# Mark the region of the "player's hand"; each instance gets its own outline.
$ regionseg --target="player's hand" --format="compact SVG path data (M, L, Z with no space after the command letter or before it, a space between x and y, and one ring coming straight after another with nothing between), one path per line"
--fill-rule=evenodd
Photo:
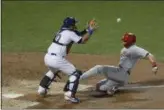
M95 19L93 19L89 21L87 25L88 28L93 31L97 29L98 27L98 25Z
M152 68L152 71L155 75L157 73L158 69L158 67L156 66Z

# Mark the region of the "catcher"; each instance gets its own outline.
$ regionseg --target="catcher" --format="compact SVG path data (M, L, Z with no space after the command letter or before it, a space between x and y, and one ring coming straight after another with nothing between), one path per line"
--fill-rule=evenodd
M151 53L144 49L136 45L136 36L132 33L125 33L122 38L121 40L122 40L124 48L121 50L120 61L118 66L102 65L97 65L84 73L81 77L80 79L85 79L93 75L99 74L103 74L106 78L100 81L96 84L96 91L98 91L109 95L112 96L115 94L118 89L119 86L123 86L128 83L128 79L132 69L138 60L142 58L143 59L148 59L150 62L152 66L152 71L156 74L158 69L157 64L154 57Z
M70 52L71 47L73 44L74 43L78 44L82 44L86 43L97 28L97 24L95 20L92 20L88 23L87 28L82 31L81 32L77 30L77 25L76 27L77 20L73 17L66 17L64 20L62 25L59 31L55 35L53 40L49 47L48 46L47 52L44 58L45 64L48 68L49 70L43 77L40 82L38 90L38 94L42 96L45 96L47 93L50 85L55 79L57 75L59 78L58 72L60 71L68 75L69 77L64 88L64 96L65 100L71 101L73 103L78 103L79 101L79 100L75 95L77 91L79 82L79 79L82 73L79 69L78 71L75 66L66 59L67 54Z

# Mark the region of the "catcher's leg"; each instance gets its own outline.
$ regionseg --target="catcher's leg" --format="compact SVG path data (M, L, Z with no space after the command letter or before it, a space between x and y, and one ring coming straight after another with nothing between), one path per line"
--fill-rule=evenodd
M70 100L71 102L78 103L79 101L79 99L75 97L75 95L77 91L79 83L79 79L82 73L81 71L77 70L72 74L70 75L68 80L64 88L65 94L65 98L66 100Z
M64 96L65 100L66 100L70 101L74 103L78 103L79 101L79 99L75 97L75 93L76 94L79 83L79 79L82 73L81 72L81 71L76 70L75 66L72 64L67 60L63 58L59 60L61 61L59 62L60 64L58 67L58 69L69 76L68 82L67 80L65 87L64 88L64 93L65 91Z
M59 71L54 72L53 73L50 69L45 75L40 82L39 89L38 87L38 92L41 96L45 96L47 94L47 90L48 90L50 85L56 76L56 73L57 75Z

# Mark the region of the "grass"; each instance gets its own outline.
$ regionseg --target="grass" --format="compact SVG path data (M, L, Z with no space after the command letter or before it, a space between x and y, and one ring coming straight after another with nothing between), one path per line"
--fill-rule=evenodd
M79 45L73 46L72 51L75 53L103 54L118 54L121 48L122 48L121 44L120 39L124 32L132 32L136 34L137 38L137 44L143 47L151 52L161 59L164 59L164 42L163 32L164 20L164 12L163 14L164 6L164 1L118 1L77 1L79 2L71 1L9 1L2 1L2 52L41 52L45 51L50 44L53 37L53 33L58 31L63 19L67 16L75 16L79 21L79 29L83 29L89 19L96 18L99 24L99 29L95 33L87 44L83 45ZM119 24L116 20L119 16L122 20Z

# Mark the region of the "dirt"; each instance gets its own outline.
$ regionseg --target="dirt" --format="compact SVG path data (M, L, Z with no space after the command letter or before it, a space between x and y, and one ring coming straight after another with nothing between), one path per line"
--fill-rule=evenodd
M151 87L146 89L138 89L124 90L112 97L105 97L97 98L90 96L90 86L94 86L96 82L103 78L103 76L95 76L88 79L80 82L80 86L77 95L82 101L78 104L71 104L64 101L62 89L68 77L64 74L59 74L62 75L62 79L55 83L55 82L51 85L51 89L49 90L49 94L46 98L41 98L37 96L37 90L40 80L43 76L47 69L45 65L43 60L44 56L44 53L3 53L2 55L2 108L15 108L44 109L48 109L52 108L65 109L76 108L81 109L100 108L98 109L107 108L112 108L116 109L123 108L164 108L164 98L163 100L164 94L164 87L155 88ZM159 67L158 75L154 75L151 71L151 66L147 60L140 60L137 64L133 70L129 80L129 84L133 85L146 86L153 86L164 85L164 64L161 62L158 63ZM92 67L96 65L117 65L119 60L119 56L99 55L77 54L71 54L66 58L71 62L80 70L85 71ZM7 93L20 93L25 95L16 98L10 99L3 97L3 94Z

